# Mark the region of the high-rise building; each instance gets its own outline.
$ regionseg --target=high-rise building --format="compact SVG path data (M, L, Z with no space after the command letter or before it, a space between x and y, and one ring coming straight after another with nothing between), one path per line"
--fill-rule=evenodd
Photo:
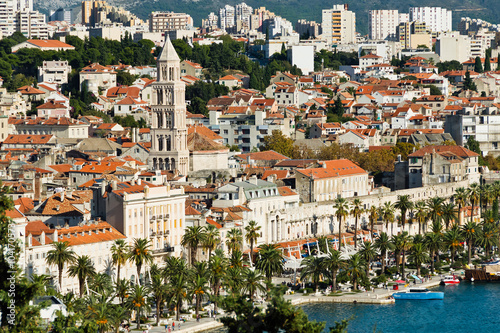
M354 43L356 40L356 22L355 13L348 10L348 4L342 5L334 5L332 9L326 9L322 11L322 25L323 35L326 39L328 44L345 44Z
M446 32L452 30L452 11L445 8L437 7L410 7L410 21L417 21L422 22L426 24L428 30L432 32Z
M208 14L207 19L202 20L202 28L212 28L217 27L218 23L218 16L213 12L212 12Z
M190 15L184 13L164 12L151 12L149 22L150 32L162 32L174 30L185 30L189 27L193 25L193 21Z
M321 24L317 23L314 21L309 21L303 19L299 20L298 20L295 26L296 31L300 36L307 35L314 38L320 35L321 33Z
M0 0L0 31L2 32L2 36L9 36L13 34L16 30L16 26L15 21L16 19L15 14L17 10L18 4L17 0Z
M49 19L48 20L49 22L54 21L64 21L68 23L68 24L72 24L72 9L68 9L60 8L59 9L50 11Z
M220 26L221 30L224 30L232 28L235 26L235 9L233 6L225 5L225 7L220 9L219 15L220 19Z
M82 24L86 25L90 25L92 26L94 25L92 21L92 16L96 16L95 15L99 8L107 6L107 3L104 1L99 1L92 0L88 1L82 1Z
M16 31L21 32L26 38L31 39L48 39L48 27L45 20L45 15L33 10L25 10L16 12Z
M401 22L398 26L397 30L396 35L397 40L401 43L401 49L408 49L412 48L412 37L417 35L426 34L427 30L428 30L425 23L421 22L413 21L415 22Z
M253 9L245 3L244 2L235 6L236 18L237 21L241 21L244 26L250 27L250 16L252 13Z
M151 148L148 160L148 164L151 169L177 171L183 175L187 175L189 164L189 151L187 145L186 110L185 95L185 84L180 78L180 60L167 34L166 41L160 54L157 60L157 80L152 86L153 96L151 108L152 114L151 139Z
M398 10L371 10L369 13L369 35L370 39L375 40L382 40L392 35L395 35L398 27L399 23L407 21L407 15L400 15Z

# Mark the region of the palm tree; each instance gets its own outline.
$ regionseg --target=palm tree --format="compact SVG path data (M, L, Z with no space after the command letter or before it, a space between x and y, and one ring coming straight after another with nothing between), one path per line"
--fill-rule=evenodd
M135 264L137 269L137 281L140 286L140 277L142 266L152 262L152 255L150 251L151 243L150 239L140 238L135 238L134 243L130 250L129 256L129 260Z
M273 274L280 274L283 272L284 262L284 258L282 252L278 250L278 245L272 244L261 244L258 249L259 257L256 263L255 267L264 273L268 282L271 283Z
M175 284L178 279L183 279L186 281L188 280L189 272L186 261L184 259L175 257L168 257L165 261L165 266L163 270L164 276L166 280L171 284Z
M150 283L148 287L149 292L151 293L156 305L156 325L159 326L160 314L160 308L166 297L167 291L168 289L162 276L160 273L151 274L151 279Z
M462 238L462 234L458 226L454 225L451 229L446 232L443 236L444 245L451 251L451 262L453 263L455 259L455 257L456 249L460 247L461 245Z
M89 256L85 255L81 256L78 256L72 265L69 266L68 271L68 275L71 277L77 277L79 282L79 291L80 299L83 295L84 287L86 279L95 275L96 275L96 271L94 267L93 263Z
M244 285L243 290L247 292L250 299L253 301L255 295L257 291L263 292L267 291L263 283L264 278L260 272L256 270L246 269L243 272L243 277L245 281Z
M205 236L202 243L203 243L203 247L208 250L208 256L209 260L212 254L212 253L220 242L219 231L216 226L212 225L209 225L205 227Z
M427 254L425 246L421 243L414 243L411 247L409 258L409 260L416 264L417 272L417 276L420 276L420 271L422 263L426 262L429 258Z
M364 277L365 271L365 266L366 264L359 253L355 253L357 254L352 255L348 261L346 271L348 276L350 280L353 285L353 289L356 290L358 289L358 281Z
M256 221L251 220L245 228L245 240L250 243L250 253L249 257L251 262L253 263L253 251L254 245L260 235L259 230L260 232L261 226L258 226Z
M180 276L172 280L173 281L171 286L169 292L172 297L172 302L173 300L176 310L176 320L178 321L180 317L180 312L182 305L182 301L186 298L187 294L187 281L186 277L182 276Z
M341 259L341 255L340 251L335 250L331 250L331 251L328 256L323 258L323 265L325 269L325 271L330 272L331 272L331 275L333 291L337 291L337 286L336 282L337 274L339 270L345 267L345 262Z
M445 223L445 227L448 231L450 224L451 221L457 221L457 211L456 213L457 208L455 204L453 203L447 203L442 206L442 216L441 216Z
M142 286L138 285L134 285L131 290L128 299L130 309L136 311L137 314L136 319L137 325L137 329L140 329L141 316L142 310L146 311L150 310L149 301L148 303L146 299L148 292L146 288Z
M401 215L402 229L404 232L405 228L406 220L406 216L407 212L413 208L413 203L410 199L410 195L399 195L398 194L396 203L394 204L394 208L399 209Z
M97 332L108 332L110 328L110 316L111 308L110 304L103 299L98 300L90 296L88 304L87 309L84 314L85 316L85 320L94 323L97 327Z
M469 186L467 193L469 200L471 204L471 222L472 220L473 222L475 205L479 203L480 195L481 191L481 187L478 183L474 183Z
M458 212L459 224L462 224L461 218L462 208L465 207L468 201L468 195L467 191L464 187L460 187L455 190L455 195L454 193L453 198L458 207Z
M400 235L394 235L391 240L394 249L396 264L396 269L398 273L400 272L399 267L400 269L400 264L401 252L402 252L405 245L403 239L403 234L398 234Z
M393 204L389 202L385 202L381 209L382 215L382 217L385 222L385 229L387 233L388 231L388 224L393 222L394 220L394 206Z
M114 305L116 306L113 306L110 313L109 320L111 324L114 328L115 329L115 333L119 333L120 331L121 326L122 322L130 318L129 310L125 307L121 306Z
M483 223L481 232L478 238L479 244L484 248L486 253L485 253L487 258L490 258L490 252L493 246L498 246L498 227L493 223Z
M422 226L426 221L428 217L427 206L424 200L420 200L415 204L415 208L416 212L415 215L419 225L418 228L418 233L421 234Z
M116 296L120 299L120 304L122 305L124 304L124 300L127 296L129 293L130 287L130 283L128 280L124 279L119 279L121 280L117 280L114 287Z
M402 276L406 275L405 274L406 256L406 251L411 247L411 243L412 239L407 232L404 231L401 235L402 251L403 258L402 259Z
M116 281L120 281L120 272L121 266L125 265L126 262L128 258L128 256L130 252L130 248L129 247L123 239L120 239L115 241L111 248L111 256L113 263L113 264L117 265L117 276Z
M200 274L196 274L192 277L188 287L190 292L190 295L195 297L195 313L198 318L202 297L208 293L208 279L203 272Z
M355 198L352 204L352 208L350 213L355 219L354 241L354 248L357 249L357 238L358 220L361 215L364 211L362 204L362 202L359 198Z
M335 215L338 221L339 221L338 242L338 249L340 252L341 248L341 240L342 224L342 220L344 220L348 215L349 209L349 205L346 199L341 197L336 199L335 198L335 203L333 207L336 210Z
M480 193L480 197L482 202L481 205L482 205L481 210L483 213L483 208L488 210L488 207L493 201L496 195L496 190L493 185L489 184L486 184L482 186Z
M227 233L226 238L226 244L231 253L232 253L236 250L240 250L241 248L241 244L243 239L242 232L240 228L231 228Z
M112 281L111 277L107 274L103 272L101 273L97 273L94 275L92 277L90 285L90 289L102 295L109 295L113 288Z
M366 276L369 276L369 271L371 263L371 261L375 258L377 254L375 250L375 247L373 243L369 241L365 241L362 246L359 252L363 259L366 263Z
M370 232L370 239L373 240L374 226L375 222L377 221L379 216L380 208L376 207L377 206L372 205L369 210L369 214Z
M464 237L467 242L468 252L468 265L471 265L472 249L474 245L474 242L478 239L480 232L480 228L478 224L474 222L468 222L462 226L462 233Z
M301 280L305 280L310 278L315 287L316 292L317 291L321 276L324 272L323 258L315 256L310 256L305 259L302 262Z
M244 286L244 281L242 277L242 268L238 267L230 267L226 270L226 274L224 276L224 283L231 293L234 296L240 293Z
M227 265L225 258L222 256L216 255L211 257L209 262L209 266L210 282L212 289L212 295L214 299L214 311L217 311L217 297L218 299L221 284Z
M442 217L442 210L443 204L445 200L446 199L438 197L434 197L427 200L428 214L428 218L432 221L433 225L433 229L435 225L441 225Z
M190 264L192 265L196 262L197 252L199 245L204 241L205 235L205 228L200 226L191 226L186 229L181 241L181 245L185 247L189 247L190 251Z
M59 289L62 293L62 275L65 264L74 262L75 258L75 253L70 247L69 242L65 241L66 242L53 242L53 249L49 250L46 257L45 261L46 261L48 265L55 265L58 267L59 279Z
M386 259L385 258L388 252L394 249L394 245L391 241L387 233L384 232L383 231L375 241L375 248L379 250L381 258L382 264L382 274L385 274Z
M231 254L231 255L229 259L229 265L232 267L238 267L243 268L243 267L245 263L243 256L243 253L239 250L234 250Z
M434 275L434 258L436 255L436 261L438 262L440 261L439 256L439 252L442 247L442 237L440 233L436 233L430 232L432 233L427 233L425 236L424 244L431 254L430 258L431 264L431 271Z

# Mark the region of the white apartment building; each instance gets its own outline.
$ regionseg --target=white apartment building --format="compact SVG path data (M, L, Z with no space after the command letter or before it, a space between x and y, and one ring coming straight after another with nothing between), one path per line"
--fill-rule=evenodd
M163 185L153 185L152 183L144 182L140 180L120 183L112 183L110 192L106 192L104 185L100 190L102 196L107 195L104 199L106 216L109 220L108 222L127 237L127 243L132 244L134 238L148 238L151 242L155 262L163 262L163 256L170 255L180 256L182 251L180 243L185 229L185 201L188 196L184 194L184 189L180 187L174 187L169 184Z
M18 5L17 4L18 0L0 0L0 31L2 32L2 36L9 36L13 34L16 30L16 23L15 25L16 18L15 14L17 10Z
M48 26L46 23L46 19L45 15L33 10L24 10L16 13L16 31L21 32L26 38L31 39L48 39Z
M189 28L193 26L193 20L191 16L185 13L163 12L156 11L150 14L149 25L149 32L162 32L173 30L184 30Z
M424 22L429 30L433 32L447 32L452 30L452 11L445 8L437 7L410 7L410 21Z
M53 249L54 242L68 242L71 248L77 256L89 256L97 272L107 272L111 258L111 248L116 240L125 239L125 236L106 222L102 221L86 221L77 226L52 229L47 226L41 221L35 221L25 224L24 257L23 267L25 267L25 274L29 277L34 274L40 275L45 274L53 278L54 284L58 287L58 276L59 272L57 266L47 264L46 259L48 252ZM72 291L77 295L79 292L79 282L77 277L69 277L68 272L68 265L66 264L64 268L61 292L66 293ZM126 274L122 274L120 278L130 278Z
M82 69L79 74L80 78L80 91L86 85L89 92L92 92L97 95L100 95L99 90L100 89L103 91L116 86L116 76L117 74L112 68L100 65L97 63L95 63L90 65L83 68Z
M237 22L238 20L242 22L242 24L249 28L250 26L250 17L252 13L253 9L252 7L247 5L247 4L243 2L239 4L235 5L236 17Z
M202 20L202 28L208 28L217 27L218 23L218 17L214 12L210 12L205 20Z
M222 7L219 12L220 22L220 26L221 30L225 31L227 29L231 28L235 26L235 9L234 7L229 5L225 5L223 9Z
M68 77L71 72L71 67L68 63L68 61L44 61L42 65L38 67L38 82L45 82L54 83L59 85L68 83Z
M323 36L329 45L356 43L356 20L355 13L348 10L348 4L343 5L334 5L332 9L324 9L322 12L322 22Z
M401 20L401 16L398 10L369 10L369 35L370 39L375 40L381 40L385 39L390 36L396 34L396 30L400 22L405 22Z
M462 63L470 59L471 55L471 41L470 37L465 35L460 35L459 31L453 31L451 32L443 33L437 38L435 46L435 51L440 57L440 61L449 61L456 60Z

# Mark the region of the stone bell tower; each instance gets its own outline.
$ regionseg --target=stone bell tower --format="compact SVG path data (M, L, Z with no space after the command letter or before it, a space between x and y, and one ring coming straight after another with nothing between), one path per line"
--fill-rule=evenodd
M180 60L167 34L165 43L161 52L157 59L157 81L152 84L152 101L151 110L152 114L151 137L151 148L148 163L149 168L155 170L164 170L177 171L183 175L187 175L189 164L189 151L187 145L186 110L185 99L185 85L180 79Z

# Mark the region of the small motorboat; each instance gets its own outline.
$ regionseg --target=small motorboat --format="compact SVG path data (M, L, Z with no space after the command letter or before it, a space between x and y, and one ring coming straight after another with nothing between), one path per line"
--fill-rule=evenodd
M443 278L440 283L443 285L448 285L459 284L461 280L454 275L448 275Z
M395 293L391 296L396 300L440 300L444 299L444 292L431 291L425 288L410 288L409 290Z

